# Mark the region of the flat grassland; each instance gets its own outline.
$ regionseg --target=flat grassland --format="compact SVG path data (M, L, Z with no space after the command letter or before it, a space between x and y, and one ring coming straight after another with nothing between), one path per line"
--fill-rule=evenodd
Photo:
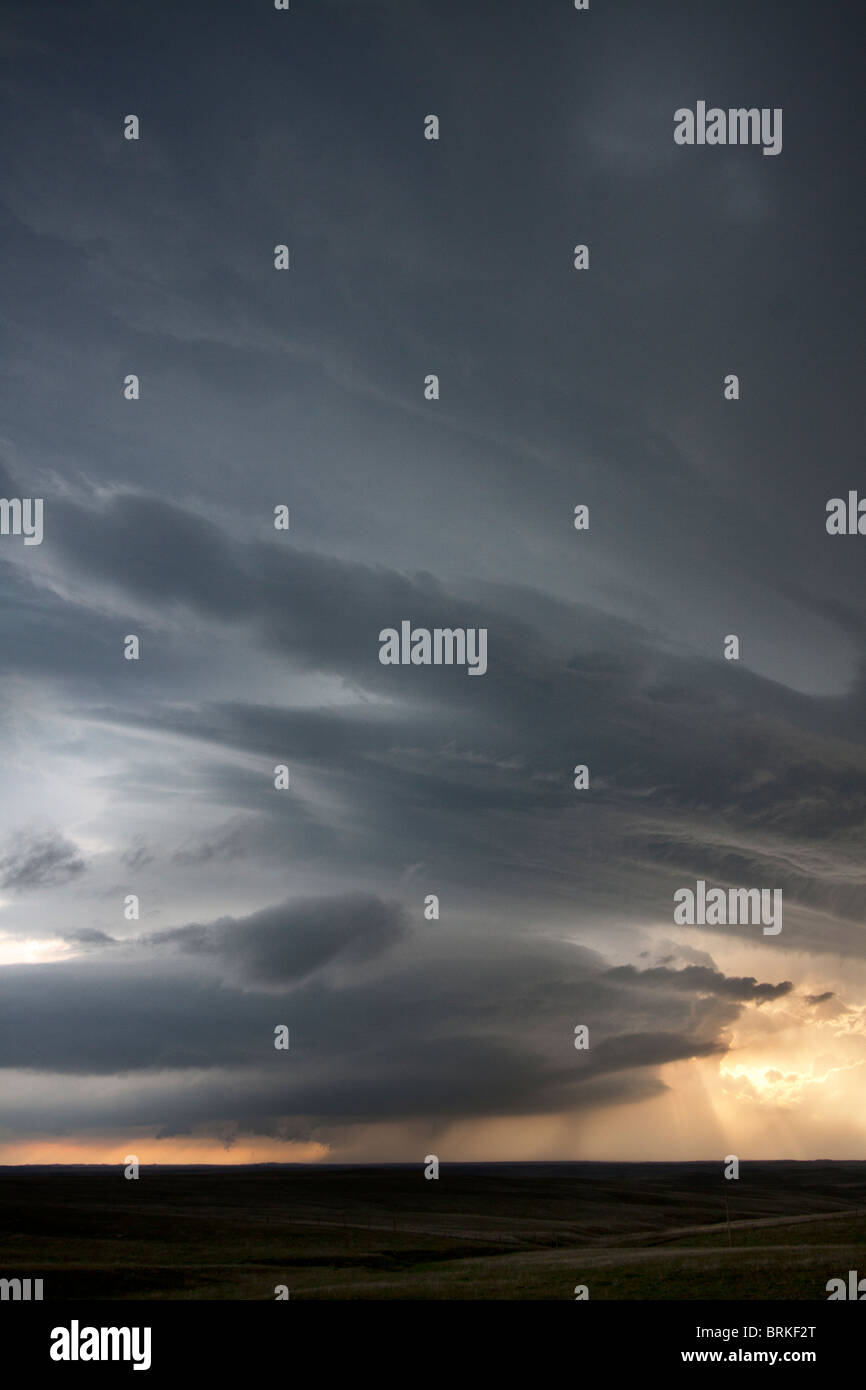
M274 1300L277 1285L287 1286L291 1299L573 1300L576 1284L588 1285L590 1299L764 1299L827 1300L826 1282L855 1270L866 1278L866 1162L743 1163L739 1180L724 1181L722 1164L442 1164L438 1181L424 1179L423 1165L338 1166L144 1167L138 1180L125 1180L119 1167L0 1168L0 1278L44 1278L44 1300L116 1299Z

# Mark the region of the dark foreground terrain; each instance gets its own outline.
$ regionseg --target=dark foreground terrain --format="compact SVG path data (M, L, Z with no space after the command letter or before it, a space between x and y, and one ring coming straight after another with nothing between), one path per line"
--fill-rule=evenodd
M124 1180L121 1167L0 1168L0 1278L44 1278L44 1299L274 1299L276 1285L286 1285L292 1299L572 1299L576 1284L586 1284L591 1299L827 1299L826 1282L855 1270L866 1277L866 1162L743 1163L739 1180L724 1181L721 1164L443 1164L438 1181L425 1180L422 1166L144 1167L138 1180Z

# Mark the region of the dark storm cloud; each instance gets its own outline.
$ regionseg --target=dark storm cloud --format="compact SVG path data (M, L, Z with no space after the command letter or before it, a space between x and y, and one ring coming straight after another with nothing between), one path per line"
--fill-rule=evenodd
M589 609L501 583L456 591L428 574L405 574L275 543L241 542L183 508L127 493L92 511L71 502L60 503L57 552L83 585L107 586L154 611L198 614L227 632L238 629L292 669L341 679L353 705L320 710L189 699L164 705L136 683L136 702L79 709L78 715L124 732L156 733L292 765L298 774L292 799L262 798L262 773L214 757L194 774L201 797L247 816L246 823L180 843L171 856L181 868L236 859L279 859L289 834L291 850L313 864L337 856L348 874L415 862L422 842L428 862L446 857L453 884L487 881L493 897L512 892L541 901L581 881L584 902L626 900L635 919L669 914L672 891L693 876L731 885L769 884L784 891L787 941L809 950L862 953L862 897L857 846L866 810L866 717L857 691L846 699L800 695L747 671L727 671L720 685L718 664L652 644L638 628ZM452 668L384 668L378 661L378 632L407 616L417 625L487 626L490 670L474 681ZM337 793L353 813L334 822L304 792L318 783ZM581 804L571 787L570 765L580 758L592 766L592 797ZM831 913L833 922L789 917L795 903L808 913ZM155 776L153 798L165 796L165 775ZM128 768L116 777L119 796L130 785ZM145 766L136 775L139 796L147 795ZM528 839L541 846L524 869Z
M95 578L119 586L132 595L161 603L175 601L188 603L206 613L230 618L249 610L256 596L229 559L226 539L215 526L187 510L153 497L122 493L110 499L103 509L92 510L59 501L53 509L57 520L57 548L69 563L85 569Z
M246 922L162 934L177 953L170 968L154 968L156 937L102 961L96 956L37 967L8 967L0 976L0 1065L34 1074L33 1086L52 1088L60 1071L78 1088L76 1124L99 1126L111 1112L116 1122L152 1125L240 1123L243 1128L367 1122L377 1119L422 1119L550 1112L625 1103L663 1090L655 1069L671 1061L724 1053L723 1034L740 1012L739 1002L635 990L629 980L624 988L597 953L548 939L532 943L516 935L415 934L412 941L394 927L379 967L339 978L326 974L333 950L309 972L309 935L330 919L344 930L348 911L379 952L387 905L358 900L298 905L255 915ZM138 1073L141 1089L105 1100L86 1078ZM20 1098L4 1111L4 1124L35 1125L35 1102ZM272 1045L275 1024L290 1026L291 1049L279 1054ZM573 1046L576 1019L590 1027L591 1048L580 1052ZM264 989L239 989L233 981L239 964ZM306 956L300 968L288 941L296 932ZM210 1073L190 1088L183 1078L191 1070ZM70 1113L59 1088L55 1116Z
M84 959L52 965L41 975L29 973L21 967L8 967L0 981L6 1014L0 1043L3 1067L103 1077L152 1070L240 1066L250 1060L272 1013L239 991L225 992L216 982L198 979L190 972L147 970L140 961L137 968L107 967L90 954ZM39 1014L44 1029L53 1018L53 1038L39 1041ZM16 986L21 992L21 1004L16 1006L11 995ZM272 1044L274 1023L270 1023L268 1043ZM112 944L112 956L119 950L118 943ZM63 1038L63 1049L57 1047L57 1038Z
M566 751L574 746L576 727L593 731L582 755L593 766L593 811L608 814L602 856L734 884L770 882L803 907L860 920L863 905L855 852L866 811L866 719L858 693L845 700L800 695L748 672L729 671L720 686L718 664L651 646L640 630L623 622L605 623L598 613L499 584L479 597L459 596L429 575L409 575L261 542L240 549L211 524L133 496L112 503L112 520L76 511L60 545L71 565L132 590L141 599L185 605L213 619L246 623L291 666L340 676L350 689L389 698L385 708L338 710L281 709L232 703L147 711L95 709L94 717L305 764L338 779L379 830L379 849L410 839L412 818L433 814L423 833L428 846L452 839L455 822L498 813L507 844L509 827L575 812ZM452 668L385 668L378 663L378 632L406 616L419 626L485 624L489 631L489 671L475 682ZM260 806L257 783L244 772L228 769L213 776L230 805ZM127 568L99 552L106 529L119 524ZM336 834L312 819L309 845L335 846ZM793 861L797 844L810 843L823 862L802 868ZM218 579L212 594L203 583L198 559L205 550ZM470 823L460 853L465 860L484 831Z
M815 1006L828 1001L836 996L834 991L826 991L817 995L806 995L806 1003L811 1006Z
M56 832L40 833L21 832L0 852L0 886L18 892L61 885L81 875L87 867L77 847Z
M213 955L237 969L250 983L281 985L303 979L334 959L349 963L370 961L400 940L408 930L407 913L399 904L383 902L372 896L356 895L330 899L318 899L267 908L246 918L243 922L225 921L206 926L192 925L143 937L142 944L157 947L167 946L189 954Z
M675 970L659 967L641 970L628 965L614 968L608 972L609 977L621 982L643 987L682 990L699 993L707 993L740 1001L761 1003L767 1000L781 997L792 992L793 986L789 980L776 984L758 983L754 977L727 977L720 972L694 965Z
M523 723L532 704L543 700L542 713L573 708L575 679L587 713L613 695L644 705L653 733L671 761L670 801L690 804L709 793L722 807L735 798L744 815L759 817L774 807L781 828L812 834L844 825L861 813L866 774L866 713L857 691L847 700L801 696L747 672L727 669L724 689L719 685L718 664L655 649L637 627L534 593L492 585L486 595L462 594L428 574L408 574L290 547L253 542L241 547L216 527L184 509L130 493L95 511L63 503L57 546L69 566L151 602L184 604L209 617L246 621L290 661L344 677L382 693L423 701L447 696L451 707L493 697L502 713ZM417 626L489 625L490 669L483 690L454 680L454 669L410 669L383 667L378 662L378 631L407 617ZM835 732L854 739L862 747L851 767L852 748L828 737ZM654 770L638 768L641 793ZM564 619L572 636L569 646L561 640ZM705 738L708 720L714 729L711 743ZM704 756L697 767L693 756L701 747ZM301 730L313 732L312 714ZM772 755L774 776L765 776Z
M654 1033L628 1034L602 1041L595 1053L595 1067L603 1071L619 1071L647 1065L657 1065L697 1057L722 1054L728 1049L724 1043L714 1040L699 1042L665 1032Z

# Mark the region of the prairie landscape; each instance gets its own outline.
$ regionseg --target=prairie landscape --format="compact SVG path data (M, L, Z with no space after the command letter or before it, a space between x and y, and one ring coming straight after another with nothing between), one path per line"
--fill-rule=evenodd
M425 1180L422 1165L281 1165L143 1168L137 1181L125 1181L118 1166L4 1168L0 1188L0 1277L42 1277L45 1300L274 1300L277 1286L285 1286L291 1299L346 1300L571 1300L577 1285L586 1284L591 1300L827 1300L826 1281L866 1267L866 1162L743 1163L739 1180L725 1181L718 1163L614 1163L442 1164L439 1180Z

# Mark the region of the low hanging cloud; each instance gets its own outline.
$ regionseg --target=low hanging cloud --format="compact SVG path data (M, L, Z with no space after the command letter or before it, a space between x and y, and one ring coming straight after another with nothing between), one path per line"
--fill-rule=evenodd
M209 925L194 924L142 937L142 945L157 948L169 948L189 956L212 956L252 984L278 987L301 980L335 960L355 965L373 960L408 934L408 914L400 904L379 899L373 895L357 894L287 903L264 909L242 920L225 919Z
M487 928L465 932L438 924L411 933L400 905L358 894L275 906L238 921L189 926L127 943L44 965L11 967L0 974L0 1061L10 1085L3 1123L39 1133L41 1111L55 1125L74 1113L78 1128L98 1127L111 1118L169 1132L180 1123L217 1136L228 1123L243 1133L293 1134L313 1127L594 1111L650 1098L667 1089L658 1069L673 1062L724 1055L732 1022L776 987L727 978L717 970L635 972L612 969L601 954L572 942ZM284 1022L291 1031L290 1052L274 1051L274 1026ZM335 963L375 959L375 970L333 970ZM576 1021L589 1027L589 1049L574 1047ZM133 1088L118 1086L118 1078L135 1074Z
M612 968L608 973L609 977L621 982L647 988L684 990L689 992L710 994L739 1001L760 1003L785 996L793 990L793 985L789 980L776 984L758 983L754 977L727 977L720 972L696 965L689 965L679 970L657 967L641 970L629 965Z

